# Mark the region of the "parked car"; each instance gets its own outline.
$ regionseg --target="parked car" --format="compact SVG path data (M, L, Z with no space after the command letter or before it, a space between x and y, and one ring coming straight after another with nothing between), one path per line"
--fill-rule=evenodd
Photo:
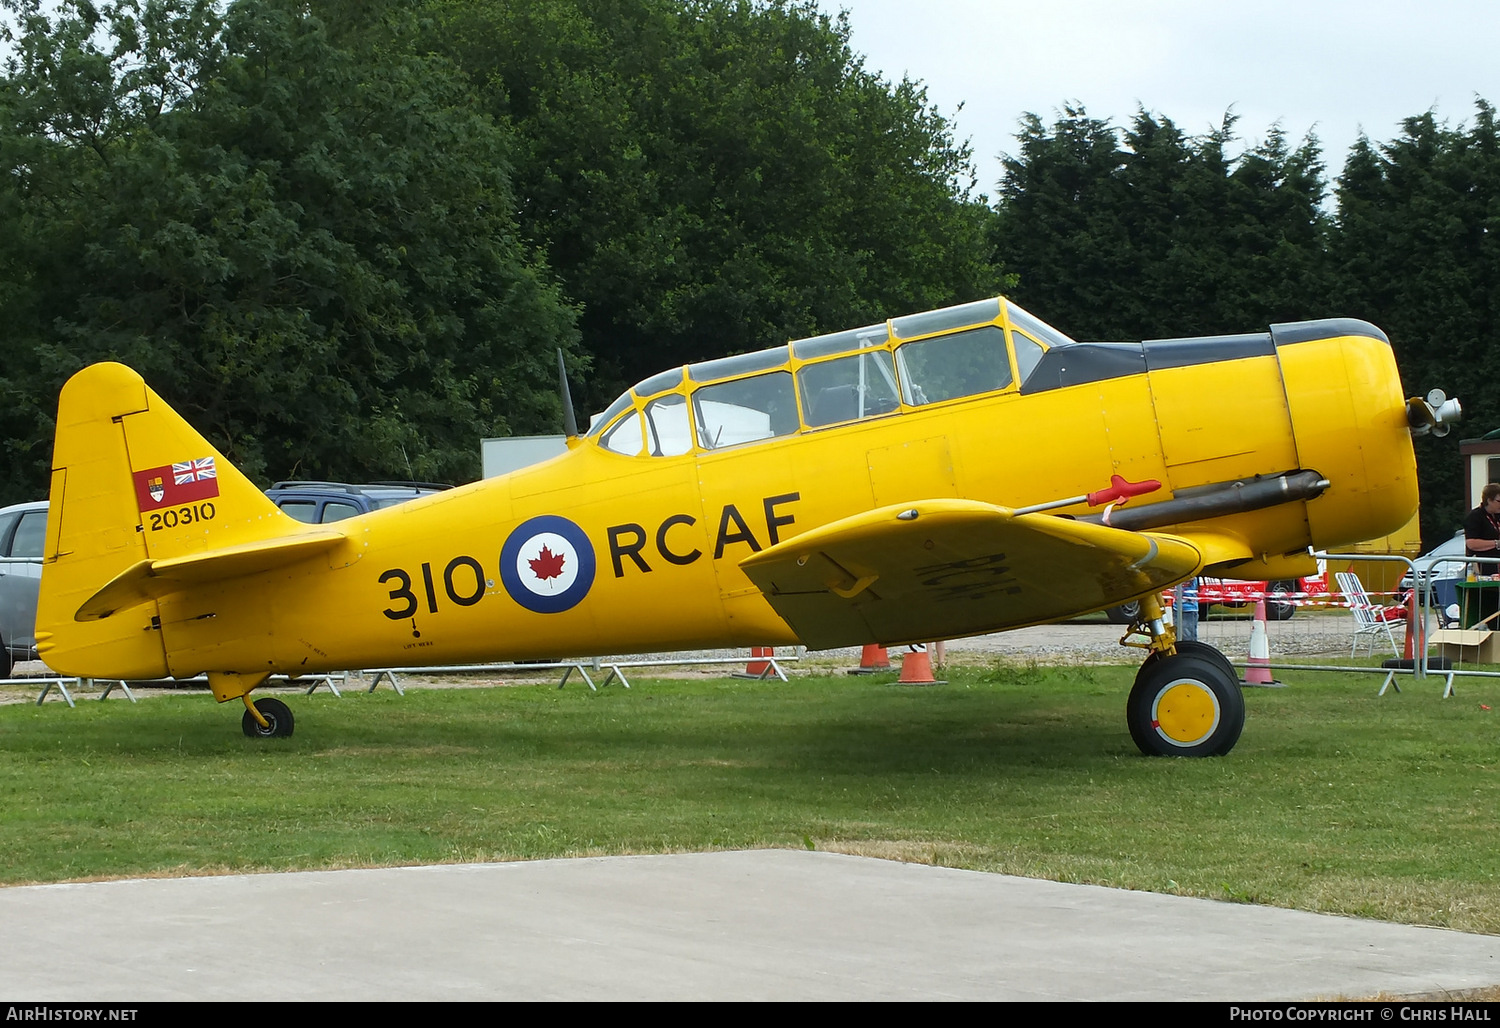
M1438 611L1440 627L1448 627L1458 620L1459 613L1456 583L1466 577L1470 566L1462 560L1466 552L1464 531L1459 530L1455 535L1414 561L1417 574L1429 588L1430 603ZM1406 571L1400 582L1400 588L1404 594L1412 589L1416 581L1411 571ZM1474 569L1481 574L1494 574L1497 570L1494 565L1475 564Z
M359 485L345 483L314 481L285 481L276 483L267 491L267 496L285 513L299 521L316 524L333 522L399 504L418 497L451 488L445 485L416 482L382 482Z
M1253 610L1254 604L1263 596L1266 601L1266 616L1268 620L1288 620L1295 614L1299 599L1328 593L1326 572L1321 572L1316 576L1294 580L1246 581L1205 577L1199 579L1198 596L1200 617L1212 606ZM1130 624L1139 606L1133 603L1110 608L1106 612L1109 622L1117 624Z
M14 661L36 659L35 622L48 508L48 501L37 501L0 508L0 678L9 677Z
M1246 581L1210 578L1200 578L1199 593L1200 611L1212 605L1253 610L1255 603L1263 596L1266 602L1266 616L1268 620L1287 620L1294 616L1300 601L1312 597L1326 597L1328 588L1326 572L1320 571L1319 575L1290 580L1266 581Z
M48 501L37 501L0 508L0 678L8 677L15 661L36 660L35 619L46 531ZM266 493L282 510L298 520L313 523L327 523L405 502L449 487L432 483L386 482L358 485L341 483L280 481Z

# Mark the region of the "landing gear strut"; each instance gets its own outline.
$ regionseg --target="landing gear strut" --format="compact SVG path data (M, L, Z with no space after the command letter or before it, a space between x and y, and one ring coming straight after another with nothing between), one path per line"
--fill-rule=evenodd
M247 694L245 698L247 709L242 719L242 730L247 737L257 738L288 737L293 734L294 720L291 712L286 704L275 698L267 697L254 701L254 711L250 710L251 704ZM259 713L260 719L255 716L255 712Z
M271 696L252 701L249 695L253 690L266 683L271 676L268 672L250 673L207 671L209 687L216 700L221 703L239 698L246 708L242 720L242 730L247 737L258 738L290 737L293 733L294 719L287 705Z
M1175 642L1173 630L1163 623L1161 603L1154 596L1143 599L1136 629L1150 637L1149 652L1138 673L1127 702L1127 725L1138 748L1147 756L1218 756L1228 753L1236 743L1244 726L1245 710L1237 673L1226 657L1216 649L1199 641Z

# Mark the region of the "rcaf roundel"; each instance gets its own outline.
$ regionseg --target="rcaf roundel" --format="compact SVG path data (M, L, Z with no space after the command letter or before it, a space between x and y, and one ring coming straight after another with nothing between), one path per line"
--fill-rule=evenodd
M500 568L502 582L511 598L527 609L539 613L560 613L577 605L587 594L593 582L596 564L593 548L583 531L574 523L560 516L544 515L529 519L511 532L501 551Z

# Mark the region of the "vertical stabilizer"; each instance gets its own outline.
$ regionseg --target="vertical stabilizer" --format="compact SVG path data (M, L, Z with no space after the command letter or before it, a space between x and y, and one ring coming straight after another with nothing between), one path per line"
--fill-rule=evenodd
M146 602L103 619L84 622L75 619L80 607L106 584L143 561L159 561L273 537L298 527L126 366L106 362L82 370L66 383L60 395L53 460L48 529L37 617L38 652L53 669L70 674L151 678L168 674L157 602Z

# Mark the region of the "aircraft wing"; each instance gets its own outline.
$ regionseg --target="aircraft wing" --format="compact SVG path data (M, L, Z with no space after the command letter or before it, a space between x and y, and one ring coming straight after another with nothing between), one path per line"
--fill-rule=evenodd
M1118 604L1190 577L1202 569L1203 555L1195 544L1177 536L1122 530L1042 513L1018 515L1008 508L968 500L936 499L880 508L827 524L752 555L739 565L808 647L817 649L877 641L892 645L955 637L1048 622Z
M346 538L339 531L321 530L305 532L299 535L246 543L183 557L160 560L141 560L123 571L87 600L74 615L76 621L105 619L117 611L200 584L210 583L285 566L334 547Z

